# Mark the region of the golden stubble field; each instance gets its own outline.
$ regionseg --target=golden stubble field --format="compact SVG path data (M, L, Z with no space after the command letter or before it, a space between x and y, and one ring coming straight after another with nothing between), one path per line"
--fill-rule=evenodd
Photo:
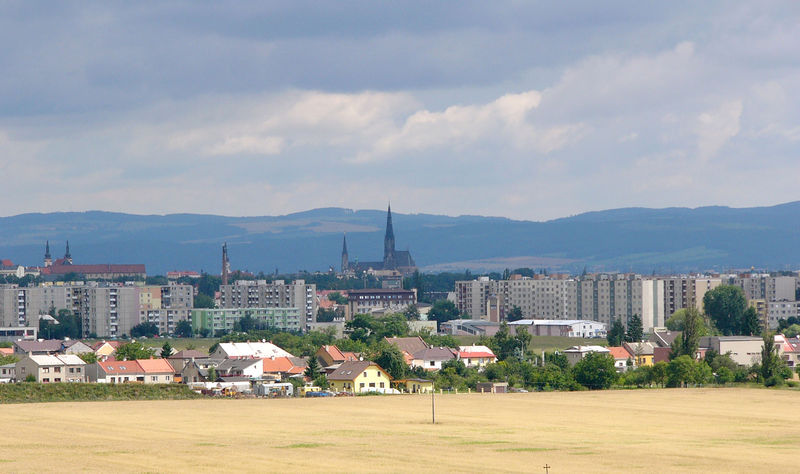
M0 446L0 472L478 472L483 471L544 472L543 465L551 466L550 473L599 472L759 472L794 470L800 446L800 412L796 408L800 391L732 388L728 389L687 389L493 395L437 395L437 425L430 424L430 396L365 397L326 399L161 401L60 403L0 406L4 438Z

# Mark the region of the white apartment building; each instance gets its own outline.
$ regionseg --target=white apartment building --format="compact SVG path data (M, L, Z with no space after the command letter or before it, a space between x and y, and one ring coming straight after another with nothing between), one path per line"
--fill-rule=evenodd
M276 280L269 283L265 280L248 281L244 280L239 280L232 284L220 286L220 304L222 308L298 308L305 317L305 325L315 322L317 310L316 289L316 284L306 284L304 280L296 280L288 284L282 280Z

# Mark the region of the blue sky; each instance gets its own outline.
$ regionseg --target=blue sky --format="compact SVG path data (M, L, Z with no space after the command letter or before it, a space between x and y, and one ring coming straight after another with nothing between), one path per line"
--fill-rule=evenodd
M195 212L234 215L284 214L316 207L381 208L391 199L397 212L498 215L539 221L591 210L633 206L767 205L800 199L797 184L800 173L800 2L520 2L248 2L6 2L0 6L0 172L0 214L98 209L139 213Z

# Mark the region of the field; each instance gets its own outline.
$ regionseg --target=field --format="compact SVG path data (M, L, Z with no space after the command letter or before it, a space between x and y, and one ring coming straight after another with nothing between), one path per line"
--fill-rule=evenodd
M440 395L436 397L437 424L431 424L430 396L418 395L323 399L78 402L0 406L5 435L0 452L0 469L4 472L108 471L165 472L257 471L262 472L471 472L486 471L545 472L542 466L549 465L551 473L582 472L762 472L792 469L800 442L800 414L791 408L798 399L798 391L735 388L727 389L685 389L491 395Z

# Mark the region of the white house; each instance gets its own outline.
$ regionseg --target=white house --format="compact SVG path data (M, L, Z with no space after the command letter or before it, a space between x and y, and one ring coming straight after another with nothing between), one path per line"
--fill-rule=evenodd
M259 342L219 343L217 348L209 357L213 359L237 359L283 357L293 357L293 355L273 344L265 341Z
M217 374L221 377L243 377L260 379L263 375L263 359L259 358L260 359L224 359L216 368Z
M421 350L413 354L413 358L411 362L411 367L421 367L426 370L431 371L440 370L443 363L456 358L456 354L454 350L448 347L434 347Z
M604 338L607 334L607 328L605 324L597 321L583 320L559 320L537 319L523 319L507 323L512 327L525 327L531 335L538 336L554 336L588 338Z
M472 345L470 346L459 346L458 351L458 358L468 367L476 367L480 369L491 363L496 362L497 358L491 349L486 346L480 345Z

